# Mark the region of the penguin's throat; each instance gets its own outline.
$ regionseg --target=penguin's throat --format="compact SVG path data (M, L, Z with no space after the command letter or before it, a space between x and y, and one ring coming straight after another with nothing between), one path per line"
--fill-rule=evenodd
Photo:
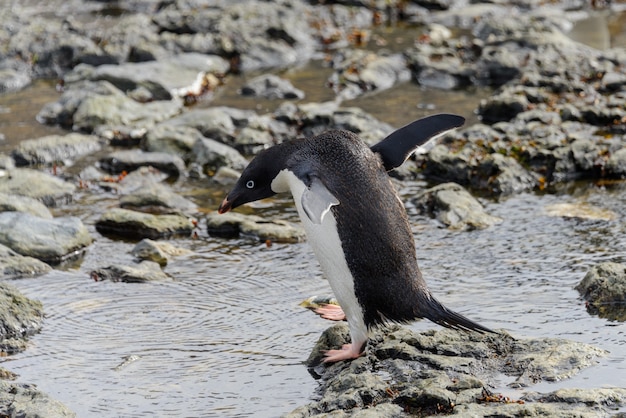
M303 187L305 185L296 177L294 173L287 169L282 169L278 174L272 181L270 185L271 189L274 193L283 193L293 191L296 186L295 182L301 182Z

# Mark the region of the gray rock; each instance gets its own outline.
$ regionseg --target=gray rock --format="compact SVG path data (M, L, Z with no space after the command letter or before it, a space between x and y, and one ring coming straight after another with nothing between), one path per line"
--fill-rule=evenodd
M310 137L320 134L329 129L344 129L355 133L368 144L372 145L379 141L394 130L392 126L378 120L370 114L357 107L340 107L337 102L291 104L293 103L288 103L281 106L274 112L274 118L292 125L299 126L303 136Z
M268 99L302 99L306 96L303 91L296 88L292 85L290 81L272 74L266 74L264 75L258 76L246 82L240 91L240 94L245 96L260 97Z
M5 279L16 279L26 277L33 277L42 275L51 271L51 267L47 264L35 258L21 255L7 247L0 244L0 278Z
M314 29L310 26L307 20L310 10L304 2L290 2L288 8L278 3L270 3L255 1L241 3L231 3L220 12L218 26L220 30L219 36L221 45L225 54L240 56L238 70L247 72L271 68L283 68L300 65L307 62L314 54L316 45Z
M21 255L33 257L50 264L57 264L81 255L93 240L87 229L78 217L62 217L51 219L44 219L33 216L27 213L15 212L1 212L0 217L0 243L10 248Z
M493 153L483 160L476 169L475 175L470 180L470 184L474 187L484 190L488 190L496 194L506 195L518 193L525 191L532 190L538 184L537 179L512 157L507 156L497 153Z
M161 213L194 212L197 208L196 204L189 200L177 194L169 187L160 183L155 183L149 182L143 186L132 191L120 198L120 207L130 209L139 210L143 212Z
M226 144L232 144L237 125L245 125L249 118L256 116L256 113L252 111L243 111L238 109L223 107L212 107L205 109L193 109L169 120L165 124L177 127L182 126L194 128L198 130L205 137L213 139Z
M159 152L176 155L183 159L186 163L193 159L193 154L192 150L196 141L203 137L198 130L190 127L182 126L173 126L166 124L160 124L149 129L141 142L141 147L144 151L151 152Z
M587 302L587 308L590 313L608 319L618 321L626 321L626 265L612 262L604 262L591 268L576 288Z
M193 231L194 225L191 219L185 216L175 214L155 215L118 208L114 208L104 213L96 223L96 230L102 234L107 235L113 235L127 238L136 239L148 238L153 239L178 235L188 235Z
M47 219L52 219L52 215L49 209L40 201L31 197L12 194L0 193L0 212L10 212L12 211L29 213L40 218Z
M242 173L238 171L227 167L220 167L211 178L211 180L218 184L223 185L234 185L237 181L241 174Z
M153 61L121 64L117 65L102 65L95 68L88 77L92 81L107 81L113 84L119 89L125 92L142 88L146 89L153 100L169 100L194 84L199 74L208 73L215 73L222 74L228 71L229 63L224 59L215 55L208 55L197 53L184 53Z
M278 220L266 220L257 216L251 216L232 212L224 214L212 213L207 215L207 230L210 235L228 238L238 237L240 234L246 236L253 236L262 241L268 241L294 243L304 241L306 236L304 230L300 227L284 221Z
M100 95L88 95L81 100L72 116L74 130L90 132L100 125L124 125L138 127L148 127L179 114L182 110L182 103L178 100L166 101L162 100L145 103L139 103L128 97L118 90L112 90L112 94Z
M31 83L31 77L27 74L22 71L17 70L8 68L0 68L0 94L5 93L11 92L18 91L22 89Z
M77 415L61 403L53 399L46 394L36 389L35 385L20 383L13 383L0 381L0 409L6 417L39 418L72 418Z
M27 298L14 286L4 282L0 282L0 348L5 352L13 353L23 350L26 338L37 333L41 330L44 314L41 302Z
M163 152L146 152L139 150L133 149L131 150L125 150L115 151L107 156L100 159L99 164L101 168L110 173L115 174L119 174L123 172L130 172L136 170L141 167L150 166L155 168L174 177L179 177L185 173L185 164L181 157Z
M0 193L30 197L38 200L48 207L55 207L72 200L72 195L77 188L72 184L50 175L39 171L26 168L17 168L4 173L0 178Z
M53 135L40 138L22 141L12 153L13 158L18 166L27 165L35 165L42 164L46 165L57 164L66 164L70 161L95 152L101 149L100 141L94 136L86 135L75 133L71 133L66 135Z
M399 83L410 81L411 72L408 68L405 58L400 54L395 54L384 56L380 56L364 50L350 50L338 54L333 61L336 71L328 81L339 98L350 100L369 92L386 90Z
M485 123L491 124L502 121L508 121L512 119L517 115L529 109L530 104L526 96L517 94L505 90L487 99L481 101L478 110L482 121Z
M626 148L622 148L611 154L607 162L605 167L608 175L612 177L621 178L626 178Z
M533 400L531 405L510 401L510 405L498 403L497 408L491 409L490 399L499 399L499 395L489 392L487 388L504 375L514 378L511 387L528 387L540 381L561 381L596 363L598 358L607 354L603 350L581 343L553 338L515 339L505 333L484 335L447 330L433 330L417 333L396 325L376 330L370 339L364 356L356 360L325 365L319 363L325 350L339 347L349 340L347 324L338 324L323 333L307 361L312 373L320 377L317 400L286 415L292 418L348 413L353 417L371 407L387 404L400 406L405 414L397 412L393 416L403 416L407 413L428 416L444 412L462 417L468 411L494 411L495 415L508 414L515 416L515 411L530 411L532 416L558 415L561 410L585 410L575 402L571 406L566 399ZM614 393L625 392L617 397L618 402L623 402L626 391L619 389ZM586 410L598 414L596 407Z
M132 249L131 254L137 258L143 260L147 260L155 262L162 266L166 265L171 257L184 255L192 253L190 251L173 245L167 242L155 241L148 239L143 239Z
M98 281L109 280L114 282L137 283L142 283L154 281L170 281L173 279L161 270L159 263L145 260L135 265L120 265L116 264L94 270L90 272L90 276L93 280Z
M179 114L183 109L182 101L178 100L166 101L162 100L145 103L140 103L130 98L110 83L105 81L96 82L80 82L71 85L56 102L50 103L44 106L37 116L39 121L50 124L59 124L77 131L91 132L101 125L124 126L138 128L146 128Z
M223 167L230 168L236 170L242 170L247 166L248 162L236 149L217 141L203 137L196 141L192 150L193 161L201 166L206 170L211 171L215 171Z
M466 190L461 186L455 183L445 183L426 190L412 199L413 203L424 212L430 215L435 216L438 220L451 229L462 230L483 229L502 221L501 219L487 214L481 204Z
M13 159L9 156L5 154L1 153L0 154L0 169L5 170L10 170L14 168L15 168L15 163Z

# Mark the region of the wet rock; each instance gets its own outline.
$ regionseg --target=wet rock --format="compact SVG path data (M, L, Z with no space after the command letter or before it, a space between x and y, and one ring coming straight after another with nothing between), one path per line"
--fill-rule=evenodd
M74 185L58 178L39 171L26 168L16 168L5 173L0 178L0 193L30 197L38 200L48 207L56 207L72 200L72 195L76 189Z
M131 252L132 255L139 259L144 260L152 261L157 263L161 266L165 266L171 257L179 256L189 254L192 252L190 251L173 245L167 242L155 241L148 239L144 239L135 245Z
M517 162L514 158L497 153L493 153L483 160L478 166L475 172L476 176L472 177L470 183L472 186L482 190L488 190L496 194L510 195L533 189L537 184L537 179Z
M572 219L585 220L593 220L612 221L618 218L618 215L614 212L608 209L603 208L583 202L578 202L574 203L557 203L546 206L545 211L550 216L555 216Z
M90 181L105 190L111 190L121 195L129 194L147 185L157 184L167 179L168 175L151 166L143 166L125 175L121 174L113 179L111 177L94 168L90 170L93 174L85 173L85 169L81 174L86 176L93 175Z
M30 197L12 194L0 193L0 212L13 212L11 211L29 213L40 218L47 219L52 219L52 215L49 209L40 201Z
M270 113L266 115L254 115L248 119L246 125L241 128L235 135L233 147L245 155L253 155L266 148L289 139L293 139L297 136L296 127L290 126L285 122L276 120Z
M337 102L330 102L316 103L312 102L299 104L287 103L279 107L274 113L274 117L291 125L299 126L304 137L311 137L320 134L329 129L344 129L355 133L368 144L373 145L379 141L394 130L392 126L378 120L370 114L357 107L340 107Z
M100 167L106 171L113 174L119 174L123 172L130 172L145 166L151 166L173 177L179 177L185 173L185 163L180 157L162 152L146 152L135 149L125 150L116 151L99 160Z
M236 129L236 122L241 118L246 120L256 113L252 112L247 112L236 109L232 109L223 107L213 107L206 109L193 109L167 121L166 125L177 127L181 126L194 128L200 132L204 137L210 138L227 144L232 142ZM237 117L236 120L233 116Z
M502 221L501 219L490 215L486 213L482 205L466 190L461 186L455 183L445 183L429 189L418 195L413 199L413 203L424 212L435 217L446 226L451 229L462 230L483 229Z
M183 105L180 100L163 100L144 103L140 103L130 98L110 83L105 81L97 82L82 82L71 85L56 102L45 105L37 116L38 120L50 124L59 124L77 131L91 132L100 125L124 126L138 128L146 128L173 117L182 111Z
M508 121L512 119L517 115L527 110L531 106L526 96L512 93L506 90L485 100L481 101L478 110L481 116L481 120L486 123L491 124L502 121Z
M142 283L154 281L171 281L172 279L165 273L161 269L159 263L145 260L135 265L120 265L116 264L106 267L97 269L91 272L90 276L93 280L98 281L109 280L114 282L137 283Z
M5 353L11 354L23 350L26 338L37 333L41 330L44 314L41 302L29 299L19 292L17 288L5 282L0 282L0 349Z
M21 255L7 247L0 244L0 278L5 279L16 279L26 277L33 277L42 275L49 272L51 268L49 265L35 258Z
M512 379L511 387L527 387L541 381L561 381L596 363L598 358L606 354L603 350L584 344L555 338L515 339L506 334L485 335L447 330L433 330L417 333L396 325L376 330L368 343L366 354L359 359L327 365L318 363L326 349L339 347L348 341L348 327L343 323L330 328L323 333L307 362L313 373L321 377L316 401L297 409L286 416L293 417L306 417L334 413L348 412L352 414L365 413L368 408L385 404L400 406L405 413L432 415L443 412L465 416L462 412L491 410L490 400L499 398L485 389L506 375ZM563 400L533 400L531 405L524 404L521 410L530 411L534 414L554 412L557 417L562 409L578 409L579 405L571 406ZM498 403L496 411L501 414L518 410L520 405L509 400L509 403ZM597 409L588 409L596 415Z
M193 85L200 74L212 73L223 74L228 71L229 65L227 61L219 56L196 53L183 53L154 61L127 63L116 65L102 65L94 68L89 75L90 81L108 81L124 92L132 91L141 88L146 89L151 100L170 100L181 92L185 91ZM71 77L71 73L65 78Z
M176 214L156 215L133 211L127 209L115 208L108 211L102 215L95 225L98 232L104 235L113 235L133 239L139 239L148 238L153 239L178 235L188 235L193 231L194 225L191 219L185 216Z
M158 183L149 182L143 186L130 192L120 198L120 207L152 213L162 213L193 212L198 208L193 202L173 192L171 188L165 185Z
M362 50L348 50L337 54L333 59L333 66L337 71L329 78L329 83L337 95L342 99L350 100L369 92L386 90L399 83L409 81L411 77L411 73L404 58L401 54L379 55Z
M605 166L608 174L612 177L621 178L626 178L626 148L623 148L613 153L609 158Z
M266 74L254 78L248 81L240 90L240 94L245 96L260 97L268 99L303 99L305 95L303 91L296 88L292 85L290 81L272 74Z
M618 321L626 321L626 265L612 262L604 262L591 268L576 288L587 302L587 308L590 313L608 319Z
M305 240L305 233L303 229L285 221L277 220L266 220L257 216L245 215L233 212L224 214L213 213L207 215L207 230L210 235L215 236L229 238L237 237L240 235L257 237L261 241L285 242L290 243L301 242Z
M29 75L23 72L14 69L8 68L0 68L0 94L5 93L11 92L18 91L22 89L31 83L31 79Z
M247 72L273 68L284 68L300 65L307 62L314 55L316 44L314 37L314 31L306 20L309 12L308 6L303 2L290 2L290 7L285 7L281 4L256 1L231 4L220 11L219 25L220 29L219 38L224 52L231 56L239 56L238 71Z
M93 153L101 149L100 141L94 136L86 135L75 133L71 133L66 135L55 135L34 139L22 141L12 153L13 158L18 166L43 164L44 165L64 165L82 156Z
M495 194L511 194L533 189L537 183L537 179L519 164L514 158L495 153L477 158L475 150L468 146L458 151L452 150L443 144L434 147L429 153L424 172L427 176L437 179L451 181L464 185L468 185L477 189L488 191Z
M141 147L144 151L151 152L160 152L179 156L186 162L193 160L193 154L192 150L196 141L203 137L198 130L190 127L180 126L173 126L165 124L161 124L149 129L141 141Z
M0 153L0 170L9 170L15 168L15 163L12 157L2 153ZM0 138L2 138L2 134L0 134Z
M35 385L20 383L13 383L0 381L0 409L6 417L12 417L35 418L41 417L52 418L72 418L77 415L61 403L51 398L46 394L36 389Z
M236 149L217 141L207 138L202 137L196 141L192 150L193 157L192 160L208 171L215 171L222 167L226 167L236 170L242 170L247 166L248 162Z
M26 213L16 212L2 212L0 216L0 243L10 248L21 255L33 257L50 264L58 264L66 260L80 256L87 246L91 244L93 240L88 231L79 218L73 217L60 217L52 219L42 219Z
M238 171L227 167L220 167L211 178L211 180L218 184L223 185L234 185L237 181L241 174L242 173Z

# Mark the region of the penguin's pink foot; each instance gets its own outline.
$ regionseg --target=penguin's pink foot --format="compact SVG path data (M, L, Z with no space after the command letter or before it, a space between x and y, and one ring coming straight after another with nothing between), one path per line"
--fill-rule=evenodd
M324 353L325 357L323 361L325 363L331 363L339 361L348 360L352 360L357 358L365 354L364 351L362 351L356 346L352 344L344 344L341 350L328 350Z
M324 304L312 310L322 318L329 320L336 321L342 321L346 320L346 316L344 312L340 306L333 304Z

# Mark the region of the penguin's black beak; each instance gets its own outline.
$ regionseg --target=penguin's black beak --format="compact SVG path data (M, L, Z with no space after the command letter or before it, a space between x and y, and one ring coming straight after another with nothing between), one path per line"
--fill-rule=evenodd
M225 213L231 210L232 208L232 201L229 201L227 196L222 202L219 207L218 209L218 213L221 214Z

